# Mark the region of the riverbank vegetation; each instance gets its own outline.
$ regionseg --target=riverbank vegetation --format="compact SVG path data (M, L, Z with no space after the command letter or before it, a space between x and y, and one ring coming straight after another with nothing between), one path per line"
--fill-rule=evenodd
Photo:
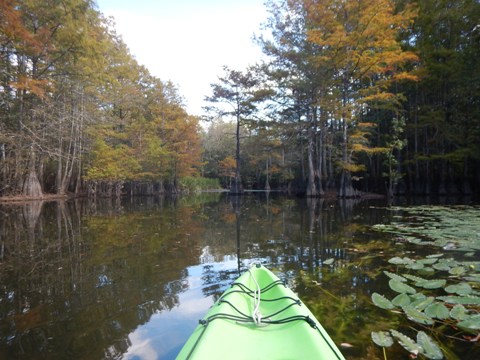
M209 107L210 122L203 130L199 125L200 119L187 113L180 91L173 84L157 78L135 60L110 21L98 11L94 2L89 0L48 1L6 0L0 6L0 196L42 197L46 194L104 196L174 193L182 190L181 182L207 184L201 177L219 179L221 185L240 193L246 188L294 191L313 197L335 192L342 197L355 197L364 192L395 194L474 194L480 179L480 61L480 4L474 0L359 0L346 2L335 0L271 0L266 3L270 15L256 41L266 55L264 61L244 70L226 68L205 98L216 107Z
M45 193L108 196L118 195L127 190L132 194L151 194L178 190L179 179L196 174L200 163L200 141L198 119L186 113L181 96L174 85L152 76L146 68L137 63L120 36L116 34L112 22L96 10L94 2L82 0L54 1L22 1L9 0L1 2L0 41L1 60L0 95L0 151L1 155L0 194L42 198Z

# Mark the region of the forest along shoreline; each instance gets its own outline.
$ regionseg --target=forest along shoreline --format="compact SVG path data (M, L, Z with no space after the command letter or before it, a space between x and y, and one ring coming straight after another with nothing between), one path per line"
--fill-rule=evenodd
M160 79L138 62L107 17L99 11L94 1L82 0L45 4L40 1L11 0L0 4L0 196L9 201L47 200L83 196L93 198L195 193L214 188L226 188L233 194L240 194L247 190L279 190L308 197L321 197L334 190L340 198L363 198L372 192L388 196L478 196L480 192L480 89L474 79L480 78L480 2L471 0L419 1L372 0L367 2L333 0L312 2L304 0L272 0L265 4L268 15L255 42L263 53L264 59L253 59L245 69L233 69L226 63L208 94L197 94L205 99L205 113L194 115L189 113L180 89L173 82Z

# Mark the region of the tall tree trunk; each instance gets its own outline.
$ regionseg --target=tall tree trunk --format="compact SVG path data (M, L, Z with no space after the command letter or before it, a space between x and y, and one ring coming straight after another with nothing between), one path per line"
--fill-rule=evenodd
M30 198L43 198L43 193L40 182L39 182L36 170L36 155L34 150L34 146L32 143L30 150L29 163L27 176L24 181L23 186L23 195Z
M241 163L240 152L240 119L237 114L236 135L236 153L235 157L236 163L235 174L232 185L230 189L230 195L240 195L244 193L241 177L241 168L240 161Z
M270 158L268 157L267 156L266 165L266 177L265 190L269 191L271 188L269 182L269 162Z
M314 140L315 135L314 133L313 126L310 126L308 130L308 137L307 156L308 160L307 161L307 180L306 197L314 197L318 196L318 194L315 180L315 176L314 155Z
M319 196L324 195L323 182L322 184L323 177L324 171L323 173L324 159L324 143L323 139L324 135L324 128L323 124L325 119L324 118L326 114L323 110L320 115L320 132L317 137L317 169L316 174L318 182L317 183L317 192ZM316 114L316 109L314 113Z
M338 193L338 197L345 198L355 197L357 194L353 187L352 182L351 174L347 169L343 169L341 173L340 184ZM348 127L347 124L347 120L345 116L341 116L343 117L342 146L342 160L345 165L349 164L350 160L348 154L348 135L347 131Z
M0 196L2 196L7 186L7 178L6 157L6 148L5 143L1 143L3 144L0 144L0 190Z

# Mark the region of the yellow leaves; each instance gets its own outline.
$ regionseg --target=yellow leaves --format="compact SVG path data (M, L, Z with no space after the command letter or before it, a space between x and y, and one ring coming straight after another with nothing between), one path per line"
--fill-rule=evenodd
M411 81L415 82L419 81L419 77L417 75L407 72L401 72L394 75L393 79L397 81Z
M354 143L356 144L352 144L351 148L352 152L357 153L364 153L368 155L372 155L381 154L387 153L389 150L388 148L380 147L369 147L368 145L359 143Z
M341 167L342 167L342 169L348 172L352 173L364 171L366 170L366 166L364 165L357 164L351 163L343 163Z
M359 127L367 129L365 128L372 128L377 126L378 125L372 122L362 122L358 124Z
M392 93L388 92L381 92L373 94L366 96L365 95L362 99L363 102L385 102L390 101L396 98L396 97L397 96Z
M351 148L353 152L366 152L368 149L369 148L365 145L360 143L356 143L352 145Z
M220 161L219 163L220 175L228 177L234 177L235 175L236 163L235 159L231 156L227 156L227 157Z
M342 72L353 82L366 78L371 78L377 74L395 73L404 64L418 60L415 54L403 51L397 39L398 31L411 22L415 15L411 8L404 12L395 13L395 3L391 0L371 0L355 1L324 0L320 1L305 1L307 13L307 17L310 22L310 29L307 33L308 40L322 48L316 62L324 65L329 64ZM407 79L407 73L403 72L400 78Z

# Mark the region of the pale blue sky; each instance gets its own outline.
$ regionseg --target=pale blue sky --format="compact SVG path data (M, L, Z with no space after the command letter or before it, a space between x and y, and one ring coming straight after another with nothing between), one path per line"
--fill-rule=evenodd
M242 70L249 64L255 63L261 55L261 51L251 40L252 36L260 31L260 24L266 20L267 16L264 0L97 0L98 9L107 16L115 17L117 33L121 34L128 47L139 63L145 65L152 74L163 80L170 80L179 86L180 94L186 99L187 109L192 115L202 115L203 97L210 94L210 84L217 81L217 76L222 74L222 66L227 65L232 68Z

